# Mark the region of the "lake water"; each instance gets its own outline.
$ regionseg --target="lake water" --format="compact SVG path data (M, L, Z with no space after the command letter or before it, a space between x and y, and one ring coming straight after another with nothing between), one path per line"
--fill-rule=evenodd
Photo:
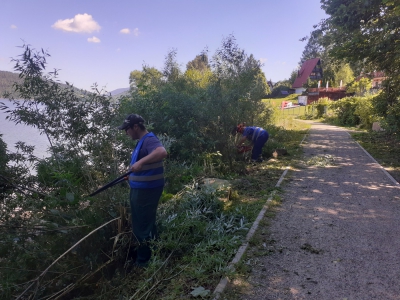
M33 127L28 126L21 124L17 124L17 125L13 122L6 120L7 115L4 111L0 110L0 134L3 134L2 139L7 145L9 151L15 151L15 143L19 141L23 141L28 145L35 146L34 155L40 158L48 157L47 150L49 143L45 135L40 135L39 130ZM11 108L13 105L9 100L5 99L0 99L0 103L1 101Z

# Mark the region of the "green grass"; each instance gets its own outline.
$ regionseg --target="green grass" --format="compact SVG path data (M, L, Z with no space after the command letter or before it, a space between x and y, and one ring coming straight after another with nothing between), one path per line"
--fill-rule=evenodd
M293 102L293 104L297 103L299 94L292 94L285 97L279 98L268 98L261 100L265 103L269 103L273 106L280 106L283 100L284 101L289 101Z
M400 181L400 138L398 134L388 134L384 132L367 132L363 132L351 133L352 137L374 157L399 183Z
M281 110L281 105L283 101L291 101L296 106L298 102L297 100L298 94L293 94L283 98L267 99L261 100L266 104L271 105L274 109L274 124L277 126L281 126L287 129L295 129L301 130L300 126L298 122L294 123L293 120L299 118L303 116L307 113L307 106L300 106L292 108L285 109Z

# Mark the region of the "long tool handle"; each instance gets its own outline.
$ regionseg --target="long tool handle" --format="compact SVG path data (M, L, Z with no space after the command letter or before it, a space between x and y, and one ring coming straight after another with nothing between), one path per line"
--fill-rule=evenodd
M116 179L108 183L94 192L89 195L89 197L91 197L107 189L112 186L124 181L126 176L130 176L128 175L132 173L132 171L130 171L122 175Z

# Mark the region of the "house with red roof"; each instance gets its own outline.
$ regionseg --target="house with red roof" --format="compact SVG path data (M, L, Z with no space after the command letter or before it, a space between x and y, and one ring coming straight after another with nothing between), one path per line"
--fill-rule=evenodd
M298 72L298 76L297 77L292 85L292 88L295 89L295 94L300 94L307 89L302 86L307 82L308 79L313 80L322 80L323 76L323 72L322 70L320 58L315 58L305 61Z

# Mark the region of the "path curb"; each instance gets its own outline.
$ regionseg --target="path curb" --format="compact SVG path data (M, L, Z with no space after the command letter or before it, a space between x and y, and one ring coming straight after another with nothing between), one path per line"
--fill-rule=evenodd
M267 200L263 207L246 236L245 242L240 246L234 258L228 266L228 269L232 270L237 262L239 262L248 247L249 241L252 237L256 231L261 220L262 220L270 202L271 202L276 192L277 191L273 191ZM222 278L217 286L213 292L214 296L213 300L218 300L226 287L229 281L227 277ZM287 166L282 174L275 187L279 187L285 177L287 173L291 166ZM301 145L309 134L309 129L301 141L299 145Z
M400 188L400 184L387 172L385 168L370 155L357 141L353 138L349 132L347 132L351 139L368 155L372 161L376 163L389 179L394 183L396 187Z
M239 262L246 250L249 244L249 240L252 238L258 227L261 220L263 219L264 215L268 208L268 204L272 201L276 191L273 191L267 200L257 217L249 231L245 239L245 241L239 248L235 256L231 262L228 266L228 269L232 270L234 268L235 264ZM214 300L218 299L223 292L227 285L229 281L228 277L223 277L213 292L214 296ZM287 173L290 167L286 167L285 171L282 174L275 187L279 187Z

